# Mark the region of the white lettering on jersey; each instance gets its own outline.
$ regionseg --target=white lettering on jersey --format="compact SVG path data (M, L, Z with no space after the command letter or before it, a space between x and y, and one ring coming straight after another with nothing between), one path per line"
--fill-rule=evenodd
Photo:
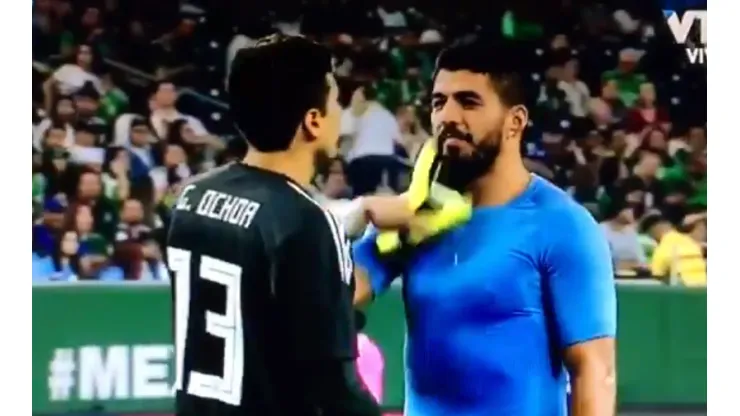
M175 209L180 210L191 211L191 205L189 204L189 200L187 196L188 193L196 188L195 184L190 184L184 187L179 197L176 204Z
M241 296L242 270L240 266L207 256L196 257L196 276L191 276L191 259L193 255L190 251L168 246L168 266L176 274L175 295L175 348L176 352L175 389L198 397L217 400L235 406L241 405L242 396L242 386L244 375L244 340L241 310ZM192 369L189 373L189 383L184 387L184 360L190 321L190 306L191 284L199 278L221 285L225 291L225 305L223 314L211 310L199 311L205 314L205 330L209 335L223 340L224 348L222 352L223 368L220 374L207 374Z
M205 217L225 222L232 225L238 225L244 228L248 228L251 224L261 205L257 202L241 197L213 190L207 190L202 196L196 208L196 214Z

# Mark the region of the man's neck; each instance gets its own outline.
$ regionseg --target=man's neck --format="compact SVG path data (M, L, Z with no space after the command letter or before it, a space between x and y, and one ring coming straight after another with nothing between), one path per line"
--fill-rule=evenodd
M528 186L532 178L530 173L525 167L519 154L509 156L505 156L500 154L497 159L492 170L475 182L472 188L473 202L475 206L494 206L506 204L524 192Z
M280 174L288 177L305 188L309 187L315 172L312 158L309 159L310 153L305 156L289 151L265 153L250 149L242 162L247 165L255 167Z

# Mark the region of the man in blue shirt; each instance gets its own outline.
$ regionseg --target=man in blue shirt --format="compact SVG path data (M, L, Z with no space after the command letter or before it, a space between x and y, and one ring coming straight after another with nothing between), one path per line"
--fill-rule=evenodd
M507 55L473 41L450 46L438 56L432 96L432 123L445 166L440 181L471 195L474 207L471 220L414 249L402 262L390 262L378 253L373 229L353 245L359 287L356 300L380 295L396 276L402 275L407 325L405 415L410 416L557 416L566 415L566 372L570 374L572 389L571 415L580 416L613 415L615 406L615 364L616 300L609 246L594 219L567 194L525 168L520 151L522 133L529 121L516 71L502 67ZM364 207L377 228L402 228L414 213L401 213L408 205L402 197L368 197Z

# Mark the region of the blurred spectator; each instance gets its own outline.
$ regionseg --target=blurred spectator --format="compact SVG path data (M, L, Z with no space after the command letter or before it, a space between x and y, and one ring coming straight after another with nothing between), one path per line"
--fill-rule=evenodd
M100 92L88 81L77 91L73 94L74 104L77 111L77 122L82 123L90 127L97 134L103 131L102 127L106 125L106 121L98 116L100 104Z
M120 143L115 143L125 148L130 152L129 157L131 174L133 178L140 178L146 176L149 172L156 164L156 154L154 145L157 143L157 139L152 135L149 125L143 117L133 117L130 121L127 131L127 137Z
M422 146L431 136L424 128L417 114L417 110L413 105L400 106L396 113L397 121L401 135L398 139L398 143L401 147L403 152L401 156L411 161L415 160Z
M633 191L640 190L644 196L644 207L649 209L657 205L663 200L664 194L664 190L658 179L658 175L663 163L662 158L660 153L650 148L647 148L639 152L637 162L633 170L633 175L627 179L628 183L628 191Z
M91 170L85 170L79 176L75 193L72 202L91 206L93 215L96 233L97 232L110 241L112 241L117 227L118 217L115 203L104 195L102 191L102 179L99 173Z
M166 145L164 152L163 164L152 170L150 174L154 189L154 200L162 203L169 208L175 200L178 192L183 181L187 179L191 176L191 170L187 163L187 156L181 144L171 143Z
M697 150L685 155L672 166L664 170L662 179L668 189L684 189L687 193L685 203L706 208L707 204L706 150Z
M580 165L573 170L571 181L572 185L566 189L571 194L574 199L580 203L596 216L600 215L599 214L598 202L604 191L602 186L599 185L598 178L594 173L593 169L584 165Z
M77 178L75 170L70 165L69 161L70 155L68 151L62 147L49 147L42 156L42 165L41 169L44 179L41 185L42 187L41 192L46 196L69 195L74 189Z
M140 234L139 239L133 240L127 240L116 244L116 249L114 255L114 265L110 269L106 270L104 278L107 280L124 280L157 281L169 281L169 276L166 267L162 259L161 251L155 241L152 239L150 234Z
M707 255L706 251L707 243L707 215L705 211L701 211L696 213L690 214L685 217L682 222L682 226L686 231L688 235L702 247L705 259Z
M133 199L126 199L122 204L119 219L118 230L116 234L116 242L135 240L139 240L143 235L151 233L151 228L145 224L145 216L144 207L140 200Z
M603 229L605 233L611 249L615 267L621 275L625 272L635 272L647 269L648 265L644 251L638 237L638 231L636 227L636 219L634 213L634 209L624 201L619 200L612 205L610 212L605 213L606 220L601 223Z
M627 144L625 131L615 127L608 132L609 138L607 141L607 146L600 151L600 157L598 171L599 183L603 185L606 192L613 192L620 182L628 176L629 172L626 161L624 159Z
M706 263L701 245L688 235L679 231L668 221L659 214L652 214L643 219L642 224L643 231L653 238L657 243L652 255L651 271L654 276L669 280L676 280L681 283L688 286L706 285Z
M44 145L49 130L54 128L64 132L63 140L58 141L58 145L54 147L67 146L72 145L74 138L74 128L77 118L77 111L73 100L69 97L62 96L58 98L52 109L50 115L42 120L34 129L34 135L33 137L34 147L41 149Z
M316 182L318 189L324 197L330 200L341 199L347 199L351 198L351 190L348 183L345 170L346 166L341 159L335 159L328 167L326 171L319 174L316 179Z
M626 106L631 107L638 99L641 84L645 83L647 79L645 75L636 71L637 65L643 54L639 51L631 48L627 48L619 51L619 61L618 65L615 69L604 72L602 76L602 81L607 81L611 80L615 81L620 99Z
M34 281L46 281L50 280L59 281L69 281L78 280L81 271L79 249L80 247L77 234L73 231L66 231L59 236L56 240L53 252L49 255L41 257L34 257L32 265L32 275Z
M112 125L116 117L122 113L126 109L129 104L129 98L127 93L125 92L114 83L113 76L111 73L105 73L101 79L102 93L98 105L99 105L98 116L108 125Z
M103 182L103 195L111 201L122 201L127 199L131 192L131 157L127 150L119 147L108 148L101 178Z
M75 230L79 241L78 279L124 280L163 279L156 266L171 207L184 181L217 165L243 160L248 145L234 127L223 101L225 72L236 50L273 31L304 34L332 47L343 107L341 157L316 175L314 182L318 196L342 205L356 195L399 192L408 185L408 168L431 131L428 102L435 57L442 43L478 34L508 44L523 76L532 120L522 144L528 168L566 190L616 236L615 263L627 267L634 259L626 254L626 233L634 254L634 225L626 225L627 210L641 224L645 213L654 211L693 241L705 242L706 206L706 107L700 97L706 93L705 73L699 68L686 68L683 55L667 44L671 37L655 36L662 15L626 5L597 2L523 2L506 5L468 3L322 0L301 5L278 2L196 2L198 7L173 0L82 2L63 0L40 0L33 3L33 206L34 262L55 253L63 230ZM653 249L664 259L663 241L641 233L637 238L649 263Z
M560 72L560 80L557 87L565 93L565 100L569 103L570 113L573 117L580 118L586 117L588 106L590 99L590 92L586 84L578 78L579 72L579 62L575 59L569 59L564 65Z
M619 99L617 87L617 83L613 78L603 81L599 96L592 101L590 108L592 115L597 126L607 126L623 120L627 113L627 108L623 101Z
M349 143L349 148L347 155L349 177L356 195L363 195L374 192L380 186L383 175L394 169L395 165L395 146L402 136L396 119L391 112L375 100L375 90L369 86L363 86L356 89L352 95L349 108L345 109L342 116L341 131Z
M95 57L92 48L88 45L83 45L78 46L73 62L60 66L43 85L46 100L45 107L47 112L51 110L54 100L58 94L64 96L72 95L82 88L89 81L98 92L102 92L102 85L100 80L93 72L93 65Z
M665 133L669 132L671 127L667 112L664 108L657 106L655 86L649 82L642 82L639 87L639 95L635 103L635 107L627 114L626 121L627 129L631 132L644 134L655 129L662 129Z
M139 280L141 274L144 261L144 256L139 243L133 240L128 240L116 243L111 263L104 273L103 277L107 280Z
M166 139L168 135L169 126L177 120L182 119L186 120L188 125L193 131L196 137L203 138L209 134L200 120L193 116L181 113L176 109L177 95L177 91L175 86L172 82L166 81L162 81L157 84L152 99L149 117L149 123L152 128L153 133L160 139Z
M45 255L53 253L56 245L55 241L63 228L65 207L62 201L57 197L47 198L44 204L41 218L39 222L33 226L32 242L33 246L33 251L41 255Z
M32 151L32 193L33 215L34 220L37 216L37 211L44 198L44 194L46 186L46 178L44 177L42 169L43 165L43 157L41 152L34 147Z
M138 280L151 281L170 281L169 273L165 263L164 262L162 252L152 234L142 236L141 241L141 247L143 258L142 270Z

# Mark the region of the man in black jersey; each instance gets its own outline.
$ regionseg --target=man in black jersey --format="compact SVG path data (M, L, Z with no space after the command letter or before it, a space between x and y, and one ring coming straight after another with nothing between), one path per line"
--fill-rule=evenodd
M352 296L354 288L353 267L349 244L341 224L305 191L314 175L316 163L332 158L337 150L340 110L329 50L302 37L273 35L239 52L233 61L228 82L230 106L236 125L250 146L243 163L233 163L195 178L184 187L175 206L168 236L167 258L173 277L176 360L176 404L178 416L319 416L379 415L378 407L356 378Z

